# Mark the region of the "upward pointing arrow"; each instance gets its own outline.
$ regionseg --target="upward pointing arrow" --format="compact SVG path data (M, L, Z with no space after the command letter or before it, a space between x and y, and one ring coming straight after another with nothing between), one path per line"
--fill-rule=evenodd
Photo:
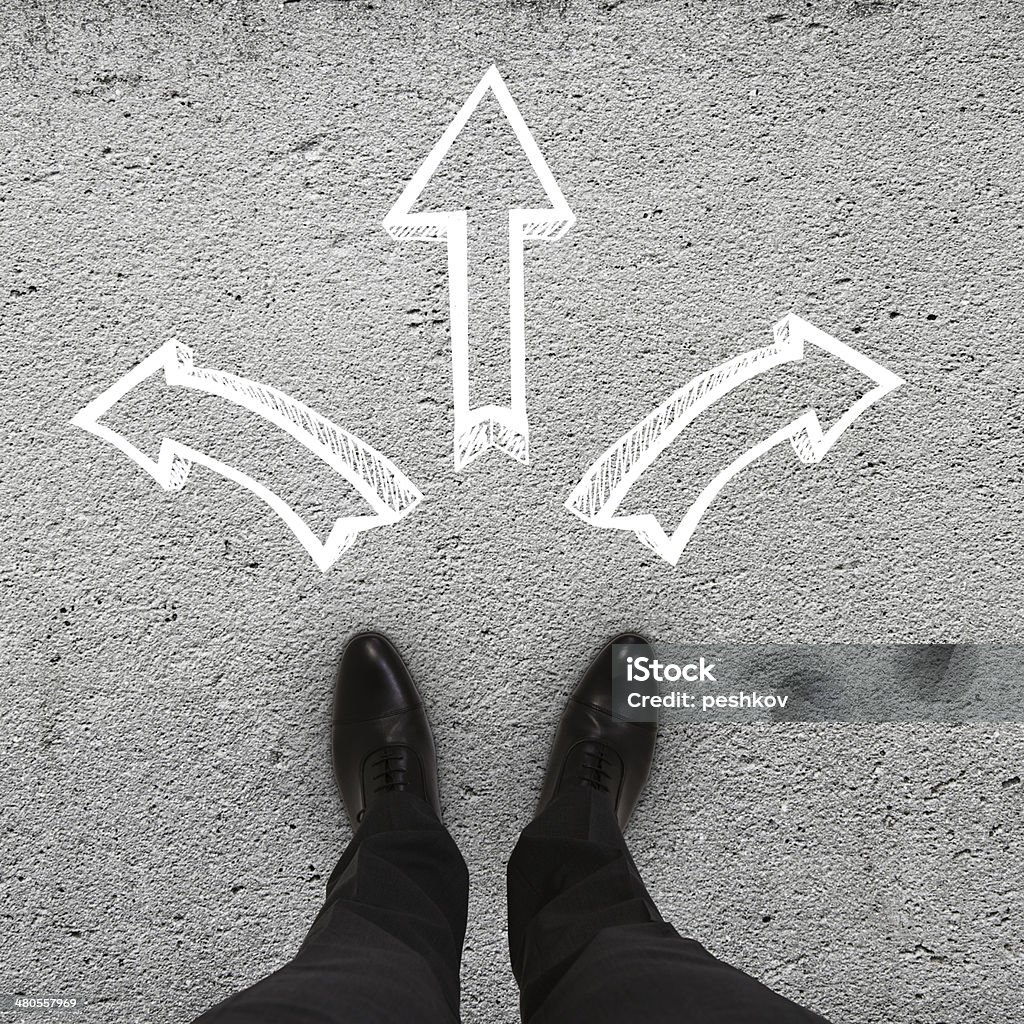
M525 393L525 338L524 241L560 239L576 220L495 65L490 67L420 166L382 222L387 232L398 241L447 242L455 424L454 453L456 470L463 468L488 449L497 448L524 463L528 462L528 422ZM412 208L488 91L495 97L551 206L545 209L513 207L508 211L510 399L510 406L488 405L470 409L469 330L468 215L466 209L412 213Z

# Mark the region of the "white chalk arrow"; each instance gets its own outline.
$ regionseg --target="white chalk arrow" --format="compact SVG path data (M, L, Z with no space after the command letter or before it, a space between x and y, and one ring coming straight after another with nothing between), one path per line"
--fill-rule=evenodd
M525 336L524 241L559 239L576 220L496 67L492 65L437 142L384 219L384 227L396 241L447 242L450 321L451 326L455 428L454 451L456 469L461 469L487 450L495 447L524 463L528 462L528 423L525 392ZM537 177L551 206L547 209L511 208L508 215L509 255L510 364L511 368L510 406L489 405L470 409L468 241L467 210L412 213L412 208L451 147L489 90L494 96Z
M633 531L639 540L672 564L676 564L705 512L729 481L768 451L788 441L804 464L818 463L848 428L867 409L905 382L900 377L791 312L774 326L774 343L750 350L693 378L613 444L587 471L566 502L567 508L592 526ZM671 535L667 534L655 516L646 512L617 516L617 510L630 488L663 451L705 410L738 386L775 367L803 359L808 344L833 355L868 378L874 386L862 396L825 432L814 409L807 409L799 417L744 452L717 475L702 490Z
M276 388L221 371L195 366L191 349L175 341L168 341L72 417L71 423L105 440L150 474L168 492L182 489L194 464L202 465L245 488L262 500L286 523L321 571L326 571L363 531L399 521L421 501L421 493L388 459L356 437ZM163 438L156 461L147 456L124 437L100 422L103 416L136 386L162 371L167 385L221 397L259 415L266 422L284 431L337 472L367 501L375 514L337 518L325 540L321 541L293 508L269 488L233 467L172 438Z

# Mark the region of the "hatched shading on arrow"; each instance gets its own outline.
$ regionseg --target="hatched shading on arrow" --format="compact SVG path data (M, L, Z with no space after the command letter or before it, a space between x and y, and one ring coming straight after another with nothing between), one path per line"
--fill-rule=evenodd
M553 240L562 237L576 220L495 65L491 67L432 149L384 219L383 226L396 241L447 242L450 324L452 344L454 418L454 455L456 470L462 469L487 450L495 448L526 464L529 458L529 436L525 381L525 311L524 244L526 240ZM488 92L494 95L551 206L547 209L514 207L508 210L510 402L508 406L492 404L471 409L470 392L469 284L467 211L412 212L427 184Z
M632 531L639 540L671 564L676 564L705 512L731 479L773 448L788 441L801 461L807 464L819 463L847 429L866 410L905 382L900 377L791 312L774 326L772 344L750 350L693 378L622 436L591 465L566 502L566 508L592 526ZM808 409L793 421L743 452L704 487L670 536L654 515L649 513L616 514L626 495L645 471L676 438L707 409L742 384L780 365L803 360L808 344L839 359L869 379L873 385L825 432L814 409Z
M168 492L183 489L194 464L203 465L254 493L284 521L322 572L328 570L361 532L400 521L423 499L418 489L391 461L355 436L286 394L270 386L215 369L196 367L191 348L172 340L159 348L74 416L71 423L107 441L153 477ZM264 420L287 433L341 476L374 510L373 514L337 517L323 542L286 501L253 477L201 451L170 438L163 437L157 459L150 458L124 436L101 422L104 415L141 383L162 371L166 384L220 397L259 415Z

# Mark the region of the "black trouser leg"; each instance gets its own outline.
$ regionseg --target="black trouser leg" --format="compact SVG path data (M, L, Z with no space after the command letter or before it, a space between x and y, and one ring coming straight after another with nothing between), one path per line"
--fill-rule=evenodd
M823 1019L776 994L746 974L714 958L699 943L682 937L663 921L648 894L627 849L608 796L580 786L563 794L524 830L508 865L509 941L513 970L520 987L523 1024L622 1024L627 1021L642 1021L646 1024L824 1024Z
M327 899L295 957L280 970L204 1013L194 1024L457 1024L459 1017L459 974L468 903L468 872L456 845L431 808L416 796L399 792L385 795L373 804L327 883Z

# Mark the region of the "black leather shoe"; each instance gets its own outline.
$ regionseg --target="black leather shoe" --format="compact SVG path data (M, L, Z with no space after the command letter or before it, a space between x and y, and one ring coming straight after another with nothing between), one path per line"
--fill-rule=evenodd
M615 706L612 684L614 660L625 660L628 652L615 650L614 645L628 644L642 646L646 650L628 653L651 655L649 643L644 637L634 634L620 634L606 645L591 664L568 700L553 741L537 813L543 811L554 798L574 786L585 786L607 794L613 800L620 827L625 828L647 780L653 760L657 727L656 721L628 721L628 708Z
M353 827L358 826L370 805L384 793L399 791L412 792L432 806L440 818L435 750L432 733L417 688L400 656L388 639L377 633L369 632L355 635L344 648L337 669L332 731L332 753L335 778Z

